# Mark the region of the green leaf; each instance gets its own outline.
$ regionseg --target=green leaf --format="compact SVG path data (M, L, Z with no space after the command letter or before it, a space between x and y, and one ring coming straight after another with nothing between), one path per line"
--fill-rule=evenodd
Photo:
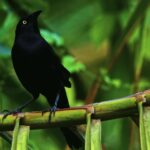
M57 33L51 32L45 29L42 29L40 30L41 34L47 42L53 45L55 45L59 47L59 46L63 46L64 44L64 39L59 35Z
M11 33L15 33L15 28L17 20L17 17L13 14L15 13L9 12L11 13L8 13L3 23L0 28L0 42L6 45L11 47L13 43L14 39L14 34Z
M140 79L139 84L139 89L142 90L149 89L149 87L150 83L148 79Z
M115 18L116 16L114 15L106 14L102 14L96 18L93 22L93 27L91 29L90 33L91 41L92 39L94 43L98 45L104 40L108 39L112 34L114 29L115 22Z
M71 55L68 55L64 56L62 61L64 66L72 73L77 72L84 71L86 68L84 64L77 60L72 56Z
M82 101L77 100L76 93L75 84L74 86L74 82L71 78L70 80L71 84L71 88L65 88L69 102L70 106L74 106L72 107L76 106L80 106L84 105L84 102Z
M145 42L146 38L145 40L146 35L145 37L146 34L145 29L145 18L144 18L141 23L141 26L139 36L139 41L138 46L136 51L135 62L134 66L135 68L135 74L136 78L138 78L141 72L142 67L144 59L146 54L146 50L147 50L145 46L147 45Z
M150 3L150 1L149 0L145 0L143 1L139 1L139 2L135 10L129 20L128 23L123 31L122 35L118 38L117 42L114 47L114 48L116 51L113 58L113 62L111 64L109 68L111 69L111 68L114 64L116 60L122 51L124 46L125 46L125 45L129 40L131 36L134 32L136 28L141 22L142 19L145 14L145 13L147 10Z
M142 44L143 42L142 48L144 52L145 49L145 53L144 58L149 61L150 61L150 52L149 54L150 44L149 40L150 38L150 8L147 12L145 19L144 29L143 33L143 37Z

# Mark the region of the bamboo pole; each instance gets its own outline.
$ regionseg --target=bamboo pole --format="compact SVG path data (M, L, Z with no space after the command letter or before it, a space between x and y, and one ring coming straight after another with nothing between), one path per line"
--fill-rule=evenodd
M145 101L144 105L149 105L150 103L150 90L146 90L146 91L138 93L137 93L133 95L118 99L111 100L103 102L86 105L81 107L77 107L65 109L61 109L55 112L55 114L51 114L50 121L49 118L50 112L47 112L42 115L42 112L29 112L19 113L15 115L9 115L4 119L2 119L4 115L5 114L0 114L0 131L2 131L13 130L13 129L15 125L15 121L17 117L20 117L20 125L23 125L30 126L31 129L38 129L51 127L68 126L73 125L82 124L86 123L86 119L87 113L91 112L92 116L91 114L92 119L110 120L111 119L130 116L137 114L138 114L138 110L137 103L140 101Z
M17 138L17 145L15 150L28 150L28 146L29 136L30 127L28 126L22 126L24 125L20 126Z

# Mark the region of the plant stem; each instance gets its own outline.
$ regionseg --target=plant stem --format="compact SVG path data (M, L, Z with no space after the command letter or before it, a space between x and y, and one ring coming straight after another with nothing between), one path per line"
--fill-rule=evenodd
M0 114L0 131L4 131L11 130L13 129L15 125L15 121L17 117L20 117L20 125L23 125L30 126L31 129L38 129L52 127L68 126L73 125L82 124L86 123L86 117L88 112L92 113L92 119L110 120L111 119L130 116L138 114L138 110L137 105L138 102L143 100L143 96L144 97L146 101L143 105L147 105L150 104L150 90L146 90L146 91L138 93L135 94L130 96L118 99L111 100L103 102L86 105L81 107L77 107L65 109L61 109L55 112L55 114L52 113L49 121L49 113L51 112L47 112L43 114L42 113L41 111L37 112L29 112L19 113L15 115L9 115L4 119L2 119L4 115L5 114Z

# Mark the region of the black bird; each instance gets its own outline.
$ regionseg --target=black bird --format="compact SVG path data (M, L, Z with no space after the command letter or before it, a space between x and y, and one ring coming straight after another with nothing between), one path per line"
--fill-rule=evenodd
M56 54L53 49L44 39L41 35L38 26L37 19L41 11L37 11L30 15L21 19L18 24L16 28L16 32L14 44L12 50L12 59L14 68L18 77L22 84L33 97L30 101L28 101L23 105L15 110L8 113L12 113L20 111L32 102L38 98L39 94L43 94L46 98L48 102L51 107L50 111L54 111L58 108L68 108L69 104L64 87L71 87L71 84L69 80L70 73L61 63L59 58ZM78 148L83 146L83 140L80 135L73 132L70 128L62 127L61 129L65 137L68 144L71 148Z

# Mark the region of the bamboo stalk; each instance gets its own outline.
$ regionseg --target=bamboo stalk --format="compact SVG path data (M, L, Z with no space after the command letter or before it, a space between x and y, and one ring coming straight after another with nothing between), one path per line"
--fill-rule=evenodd
M102 150L101 137L101 121L99 120L94 120L93 118L92 122L91 135L92 133L91 138L92 142L91 146L92 145L91 147L93 147L90 149L95 150Z
M141 101L138 105L139 111L139 118L140 130L139 128L140 132L140 138L141 146L141 150L150 150L150 126L149 128L150 122L150 107L143 108L142 103Z
M138 110L137 105L138 102L143 100L143 97L145 97L146 103L145 101L144 105L149 105L150 103L150 90L146 90L146 91L138 93L135 94L127 97L107 101L84 106L65 109L61 109L55 112L55 114L52 114L49 121L49 116L50 112L47 112L42 115L42 112L29 112L19 113L16 115L9 115L4 119L2 119L4 115L5 114L0 114L0 131L4 131L11 130L13 129L15 125L15 121L17 117L20 117L20 125L23 125L30 126L31 129L38 129L51 127L68 126L73 125L82 124L86 123L86 117L88 112L92 113L92 119L96 119L107 120L116 118L125 117L133 115L138 114Z
M13 133L13 139L12 143L11 150L16 150L17 144L17 139L19 130L20 118L17 118L16 120L15 127Z
M29 133L30 127L28 126L22 126L24 125L20 126L17 139L17 146L16 150L27 150L28 149L28 145Z
M91 113L88 113L87 116L87 124L85 138L85 150L91 150Z

